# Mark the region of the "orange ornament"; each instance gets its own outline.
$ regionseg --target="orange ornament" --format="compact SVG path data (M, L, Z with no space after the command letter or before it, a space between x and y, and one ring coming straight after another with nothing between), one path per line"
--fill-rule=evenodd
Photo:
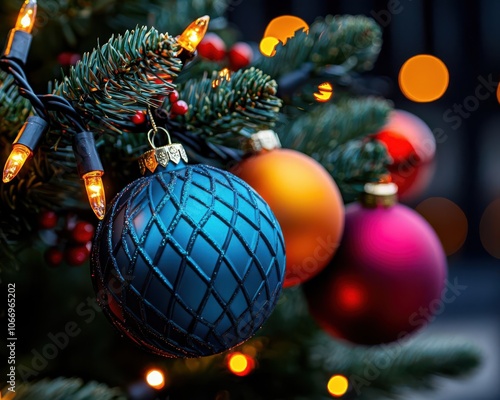
M317 161L299 152L288 149L275 148L271 150L263 149L245 159L235 166L231 172L245 181L257 191L270 206L282 228L286 249L286 270L284 288L303 283L319 273L331 260L338 246L342 235L344 223L344 204L338 188L331 176Z

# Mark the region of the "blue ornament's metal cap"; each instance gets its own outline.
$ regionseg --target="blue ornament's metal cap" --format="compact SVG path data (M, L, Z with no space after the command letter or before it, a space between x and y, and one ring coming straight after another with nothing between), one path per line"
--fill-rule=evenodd
M187 163L188 161L187 155L184 148L181 144L177 143L172 144L170 140L170 136L167 130L163 128L157 128L157 130L151 130L148 134L148 139L152 148L153 149L143 154L139 159L139 165L142 176L149 170L153 174L159 165L164 168L171 162L178 165L182 160ZM154 137L159 129L165 132L168 138L169 144L158 148L154 144Z

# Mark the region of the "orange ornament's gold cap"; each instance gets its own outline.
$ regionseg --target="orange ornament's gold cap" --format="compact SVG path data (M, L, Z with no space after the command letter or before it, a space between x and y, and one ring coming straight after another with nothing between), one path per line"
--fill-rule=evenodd
M247 153L251 153L253 154L258 153L264 150L268 151L282 147L278 135L274 131L270 130L263 130L251 135L249 139L244 143L244 151Z

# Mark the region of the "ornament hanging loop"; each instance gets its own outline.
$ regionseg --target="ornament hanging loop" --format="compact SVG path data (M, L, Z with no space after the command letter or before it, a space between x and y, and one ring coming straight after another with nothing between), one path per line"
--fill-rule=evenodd
M181 144L177 143L172 144L171 137L167 129L162 127L157 127L150 108L148 106L148 112L152 127L147 136L150 145L152 149L144 154L139 159L139 165L141 172L143 175L148 171L154 173L158 166L166 167L170 162L177 165L181 162L181 160L187 163L188 159L185 150ZM154 142L156 134L160 131L167 135L168 144L157 148Z
M154 126L154 128L149 131L148 134L148 140L152 149L155 150L158 148L154 145L154 141L156 134L160 131L164 132L166 134L168 142L168 146L172 145L170 133L166 129L162 127L157 128L159 127Z

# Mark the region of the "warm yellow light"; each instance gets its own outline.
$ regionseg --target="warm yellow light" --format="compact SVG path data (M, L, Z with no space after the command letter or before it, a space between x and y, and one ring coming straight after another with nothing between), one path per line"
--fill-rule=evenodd
M27 33L31 33L35 22L37 7L37 0L26 0L21 9L19 13L15 28L17 30L23 31Z
M333 94L333 86L328 82L327 82L320 84L318 87L318 93L314 93L314 98L319 102L326 102L330 100L332 98Z
M333 375L327 384L327 388L330 394L335 397L340 397L342 396L348 391L349 383L347 378L341 375Z
M408 59L403 65L399 74L399 86L404 95L409 99L416 102L430 102L441 98L447 89L449 82L449 73L445 64L438 58L434 56L426 54L421 54Z
M103 175L103 171L93 171L84 175L83 177L90 205L96 216L101 220L104 218L106 205L104 188L101 176Z
M236 352L229 355L227 359L227 364L230 371L234 374L238 376L245 376L249 374L254 368L255 364L254 360L250 357L246 355L239 352Z
M204 16L199 18L188 26L182 34L178 37L177 42L182 48L192 53L195 51L198 45L206 34L208 28L208 24L210 20L210 16Z
M22 168L27 159L32 155L32 151L24 145L20 144L14 144L12 151L9 156L3 170L3 182L6 183L10 182L19 172Z
M231 72L228 68L224 68L219 72L218 77L214 80L212 82L212 86L213 88L217 88L223 81L230 81L231 79Z
M308 32L309 28L308 24L305 21L298 17L289 15L283 15L285 16L280 16L272 20L268 25L263 36L264 38L271 37L276 38L284 44L286 44L287 40L295 35L295 32L301 29Z
M280 44L280 40L274 37L270 36L266 37L264 37L261 41L259 45L259 48L262 54L268 57L272 57L276 54L276 50L275 49L279 42Z
M159 370L154 369L149 371L148 371L146 375L146 380L148 384L149 385L155 389L159 390L163 388L165 385L165 378L163 373Z

